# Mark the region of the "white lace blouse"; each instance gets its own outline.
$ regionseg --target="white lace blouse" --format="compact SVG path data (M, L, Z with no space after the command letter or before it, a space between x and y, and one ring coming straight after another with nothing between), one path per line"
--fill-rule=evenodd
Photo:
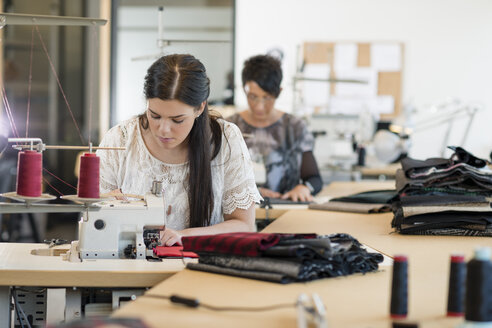
M171 206L171 210L166 220L168 228L181 230L189 227L188 181L189 167L188 162L181 164L168 164L161 161L150 154L142 138L138 117L123 122L109 130L104 136L99 146L112 147L126 147L126 150L98 150L97 154L100 158L100 184L101 194L116 189L121 189L123 193L137 194L142 195L151 191L152 181L162 181L165 207ZM211 225L223 222L223 215L232 213L236 208L247 209L254 202L259 202L261 197L256 186L249 152L237 125L218 119L223 129L222 144L219 152L211 163L214 198L214 207L211 219Z

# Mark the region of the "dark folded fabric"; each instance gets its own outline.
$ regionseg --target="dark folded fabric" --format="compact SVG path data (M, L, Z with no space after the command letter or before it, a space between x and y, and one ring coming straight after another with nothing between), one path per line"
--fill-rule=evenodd
M492 236L492 212L474 212L452 211L447 211L435 213L430 213L403 217L403 212L401 208L397 208L391 225L399 232L404 234L445 235L447 234L469 236Z
M200 258L199 263L242 270L267 272L283 274L288 277L295 279L299 276L302 264L300 261L289 261L284 259L280 259L265 257L252 257L240 256L221 254L217 255L203 254Z
M413 170L418 169L423 169L433 167L440 168L444 168L451 164L451 162L449 159L441 158L431 158L424 160L419 160L408 157L401 159L402 170L407 174L410 174Z
M398 195L396 190L391 189L389 190L380 190L368 191L342 197L334 198L322 204L311 203L308 207L309 209L347 212L356 213L376 213L389 212L391 208L390 204Z
M345 202L333 201L331 200L324 203L318 204L313 203L308 206L309 209L318 210L336 211L340 212L361 213L367 214L378 213L382 213L391 211L391 207L389 204L367 203L361 203Z
M325 236L318 236L315 234L308 234L308 236L312 236L312 238L281 238L277 246L296 245L308 245L314 247L320 247L328 249L331 249L331 242L328 236L326 239Z
M492 196L490 191L477 191L473 192L466 189L459 190L447 188L443 188L427 187L423 188L421 187L406 187L400 192L400 196L415 196L419 195L428 196L445 196L449 195L466 196L481 196L490 197Z
M430 187L428 186L441 187L448 186L451 188L459 189L460 187L463 189L470 189L471 191L490 190L492 189L492 176L480 174L472 173L463 168L457 168L447 174L441 174L431 175L424 179L410 179L407 181L407 185L413 186Z
M446 222L444 223L463 222L481 224L485 225L492 224L492 212L481 212L459 211L445 211L433 213L426 214L416 215L405 217L403 216L403 212L401 208L397 208L396 212L394 212L395 216L394 221L398 224L428 223L431 222Z
M439 168L444 168L455 163L463 163L469 165L473 167L480 168L484 167L487 163L487 161L476 157L464 149L460 147L448 146L449 149L454 150L454 152L450 159L442 158L431 158L424 160L419 160L413 159L409 157L402 159L401 163L403 171L408 175L414 170L424 169L432 167Z
M485 188L492 183L492 171L483 169L488 163L486 160L478 158L460 147L449 146L454 152L450 159L438 158L433 158L422 161L409 158L402 159L402 169L396 174L397 182L397 189L402 190L402 183L407 184L419 184L423 186L427 186L431 184L435 187L442 185L463 183L465 178L471 181L466 182L472 187L476 182Z
M439 168L433 167L427 168L424 170L416 170L407 176L412 179L425 179L431 177L443 176L444 177L452 174L454 170L459 169L465 171L471 175L480 176L478 175L488 176L492 175L492 172L486 169L474 167L465 163L456 163L444 168Z
M448 205L471 204L484 204L489 202L485 196L456 195L450 194L448 195L422 195L400 196L401 206L429 206Z
M187 264L187 268L204 271L238 276L255 279L278 282L283 283L309 281L318 279L348 275L356 273L365 273L378 270L378 266L383 260L383 256L378 253L369 253L362 249L357 251L351 251L338 254L328 260L305 260L300 263L295 260L280 260L272 258L261 258L237 257L232 259L226 255L208 256L201 255L198 263L191 263Z
M234 269L212 265L205 264L199 263L188 263L186 267L192 270L203 271L213 273L222 274L240 277L265 281L281 283L284 284L293 281L286 276L287 275L277 273L243 270Z
M183 251L218 253L230 254L248 256L260 256L263 251L277 244L282 241L300 239L311 239L316 237L316 234L278 234L256 233L248 233L228 233L212 235L198 236L188 236L182 238L183 246Z
M304 240L309 243L296 244L292 244L277 245L270 248L264 251L263 255L269 257L279 257L283 258L288 257L294 257L300 259L324 258L328 258L332 254L333 250L331 246L330 242L328 238L324 239L320 239Z
M487 161L476 157L469 152L464 149L460 147L453 146L449 146L446 148L448 148L455 151L452 158L455 161L465 163L472 166L479 168L480 168L484 167L487 163Z
M333 277L358 273L363 273L377 270L378 264L383 261L383 256L378 253L370 253L363 249L358 241L350 235L344 234L336 234L328 236L320 236L316 239L304 239L305 244L298 242L293 243L292 239L285 245L279 245L271 247L264 252L261 257L253 257L224 254L199 253L199 264L191 263L186 266L192 269L276 282L285 283L297 281L306 281L328 277Z
M453 205L455 204L432 206L402 206L401 208L403 217L408 217L417 215L435 213L439 213L448 211L461 212L487 212L492 213L492 209L490 207L488 203L486 204L475 205L471 204L461 204Z
M402 160L402 170L398 170L396 174L396 185L399 195L392 203L392 208L394 215L392 226L399 232L405 234L434 235L490 236L492 236L492 210L489 197L492 197L492 171L487 167L488 161L476 157L460 147L447 147L455 151L450 159L436 158L420 161L409 158Z
M480 230L464 228L455 227L453 228L442 228L410 229L403 229L399 232L402 234L420 235L443 236L460 236L483 237L492 237L492 229Z
M330 200L333 201L354 203L372 204L374 203L379 204L383 203L386 204L390 203L397 195L397 191L394 189L389 189L385 190L378 190L362 192L342 197L334 198Z
M396 171L396 188L399 193L408 193L409 189L436 188L440 188L461 193L479 193L487 195L492 195L492 175L488 174L479 174L470 172L463 168L455 168L454 170L447 173L433 174L421 179L417 178L409 178L404 175L403 171Z

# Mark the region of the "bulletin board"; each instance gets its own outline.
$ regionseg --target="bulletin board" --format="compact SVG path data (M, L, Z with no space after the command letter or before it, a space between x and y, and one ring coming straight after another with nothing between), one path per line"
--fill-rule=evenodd
M314 113L328 112L332 114L359 114L365 110L379 115L381 119L391 119L398 115L401 109L401 95L404 45L398 42L306 42L303 45L303 59L302 76L306 78L303 84L303 100L306 105L311 107ZM326 79L329 83L309 82L309 78L314 79ZM363 81L366 83L347 83L342 81Z

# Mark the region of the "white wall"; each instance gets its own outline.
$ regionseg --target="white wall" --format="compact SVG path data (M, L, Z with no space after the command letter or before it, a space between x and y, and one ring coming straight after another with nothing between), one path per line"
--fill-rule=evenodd
M492 1L488 0L293 0L237 0L236 13L236 73L240 72L245 59L253 55L264 53L274 47L281 47L285 54L283 65L284 72L283 91L277 104L279 109L292 112L292 77L295 71L296 47L306 41L397 41L405 44L402 98L404 104L412 103L422 111L428 105L444 101L451 97L484 105L485 109L477 114L467 141L464 146L478 156L487 157L492 148L492 138L489 127L492 120ZM439 156L445 127L414 133L410 155L416 158ZM456 122L449 144L459 144L464 130L465 122ZM246 101L241 88L240 74L236 74L236 101L238 106L246 107Z
M228 70L232 69L232 43L216 43L212 44L196 43L173 43L165 48L162 54L157 45L158 33L157 29L158 15L157 7L121 6L118 10L118 35L116 81L116 123L141 113L145 110L145 100L143 92L144 77L148 68L160 55L175 53L189 53L200 59L205 66L211 82L210 100L223 99L223 92L226 88L226 75ZM181 7L169 6L164 9L163 17L164 29L164 39L197 40L230 40L232 28L231 9L227 7ZM134 59L148 56L149 58L141 60Z

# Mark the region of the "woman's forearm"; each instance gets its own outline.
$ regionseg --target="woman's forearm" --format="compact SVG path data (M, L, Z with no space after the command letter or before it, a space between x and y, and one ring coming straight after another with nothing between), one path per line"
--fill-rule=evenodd
M223 233L238 232L251 232L255 231L255 206L253 202L248 209L237 208L230 214L224 215L224 222L205 227L188 228L178 231L171 229L165 229L160 234L160 240L163 246L171 246L177 244L182 245L182 236L203 235L207 235Z
M252 224L251 224L239 219L230 219L220 223L206 227L188 228L180 231L182 236L201 235L205 235L222 233L235 232L252 232L256 230L253 220Z

